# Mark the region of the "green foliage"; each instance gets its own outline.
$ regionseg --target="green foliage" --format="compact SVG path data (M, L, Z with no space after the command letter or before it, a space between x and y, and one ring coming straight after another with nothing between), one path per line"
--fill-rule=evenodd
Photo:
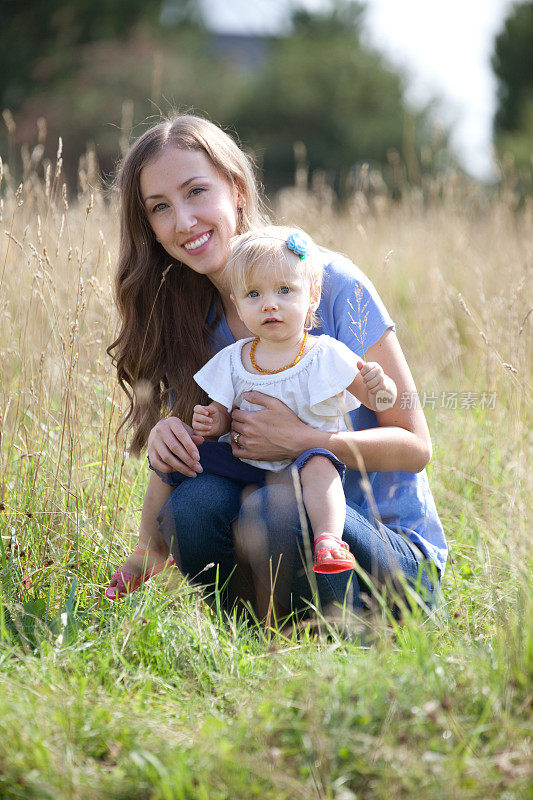
M523 173L519 178L524 187L531 186L531 155L533 148L533 60L531 56L533 49L533 2L526 2L515 5L507 19L503 30L496 40L493 67L499 83L498 97L499 103L495 121L498 150L504 154L511 154L515 163Z
M42 88L26 100L19 111L19 137L34 138L35 119L45 117L48 125L47 156L53 159L58 137L62 137L65 153L64 167L70 184L74 184L79 164L72 157L88 142L96 152L101 170L107 175L112 175L119 157L117 128L122 134L121 145L122 153L127 148L129 139L141 134L145 126L158 121L161 114L169 114L175 107L185 111L194 108L200 113L208 112L214 120L223 120L232 115L235 104L239 101L243 78L230 63L219 63L209 53L207 33L197 28L184 28L157 34L147 26L138 28L119 44L113 39L95 41L79 47L73 55L72 73L58 85Z
M35 142L37 119L46 118L48 133L45 157L53 160L60 135L64 144L64 170L72 187L79 168L71 155L87 145L96 152L102 172L112 175L118 157L116 128L122 130L121 151L126 150L129 138L142 132L143 125L176 108L201 112L232 130L236 129L245 145L253 149L262 161L265 183L269 191L293 182L295 168L294 143L305 143L310 170L323 169L342 195L347 193L354 166L366 162L385 164L390 153L421 145L424 138L423 118L406 115L402 94L402 78L385 67L379 55L366 51L359 39L360 6L351 2L338 4L327 14L298 13L294 20L294 33L265 43L265 60L246 70L239 61L239 53L218 54L214 39L195 19L196 4L184 0L176 5L177 16L164 15L159 23L159 1L129 3L127 14L120 3L54 0L54 7L36 5L35 32L29 31L27 53L21 45L7 47L25 12L13 4L0 31L0 93L15 113L17 142ZM0 150L9 150L2 141L5 131L0 130ZM38 142L44 143L42 124ZM9 164L15 175L21 171Z
M272 185L280 187L291 183L295 165L293 147L295 142L304 142L311 171L318 168L328 171L342 193L345 189L346 174L350 167L362 161L386 162L387 151L401 148L405 109L402 96L402 81L398 75L387 70L378 56L365 50L360 43L356 25L347 25L335 15L320 18L301 15L296 19L295 34L275 41L272 57L262 70L251 78L248 93L237 112L236 126L244 138L263 153L264 172Z
M35 162L20 191L4 170L1 302L6 323L0 330L2 431L0 455L0 797L10 800L105 800L297 800L402 800L415 796L430 800L524 800L531 795L532 763L533 601L528 453L530 375L528 251L532 232L529 211L517 212L509 190L493 196L454 175L430 179L421 188L392 203L383 186L370 190L371 171L340 214L331 196L291 189L280 195L274 212L313 232L317 241L353 256L374 281L392 315L420 391L496 391L495 406L425 408L435 445L429 478L451 549L439 607L429 618L418 609L396 622L382 605L372 614L344 615L342 628L320 618L311 627L285 632L219 613L179 575L155 577L132 595L114 604L104 597L110 574L128 553L136 533L148 466L125 457L123 442L112 437L121 412L115 374L103 350L113 336L112 267L117 249L117 214L112 202L88 183L80 202L63 203L60 167L47 190L45 164Z
M149 798L197 800L291 800L313 796L354 798L371 796L377 800L400 800L423 788L423 800L480 800L489 797L525 798L530 774L528 759L528 691L532 666L531 640L520 620L499 621L495 648L486 637L463 636L453 621L427 624L411 620L389 641L386 629L376 620L374 642L370 648L332 636L329 642L275 635L268 643L258 630L227 622L198 608L196 595L178 593L169 600L152 588L139 597L107 610L94 608L91 622L72 643L44 639L33 655L3 645L0 685L0 794L7 798Z
M311 34L315 33L326 37L338 34L348 29L356 29L360 24L364 10L364 6L355 0L333 0L326 11L317 11L313 13L303 9L295 10L292 17L293 28L297 33L306 34Z
M531 56L533 49L533 2L526 2L515 5L507 19L503 30L496 39L493 67L499 82L499 106L495 121L497 130L511 131L522 128L526 122L532 123L523 116L528 113L527 109L533 101L533 60Z
M36 83L49 85L63 76L71 67L76 48L88 42L105 39L122 40L139 21L157 14L161 5L161 0L60 0L31 0L22 4L16 0L4 0L0 30L0 100L4 106L17 107L30 88L34 89Z

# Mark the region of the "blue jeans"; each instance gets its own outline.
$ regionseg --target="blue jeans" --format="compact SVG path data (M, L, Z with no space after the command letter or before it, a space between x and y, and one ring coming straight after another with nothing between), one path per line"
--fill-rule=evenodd
M365 608L363 594L369 595L370 583L379 588L388 585L402 595L402 579L415 588L430 607L434 602L439 580L434 566L426 560L420 550L403 535L366 516L358 506L347 501L344 536L361 569L361 573L349 571L336 574L319 574L312 572L312 563L307 563L305 553L313 553L313 533L304 511L301 520L290 472L286 472L286 479L266 484L257 471L256 485L245 486L244 481L205 471L194 478L180 480L158 515L159 527L180 569L192 582L212 593L218 583L222 605L229 610L238 601L247 601L255 606L257 580L269 591L275 578L274 593L278 606L288 611L305 612L315 600L312 585L315 580L322 609L345 602L356 611ZM301 525L307 523L310 541L305 543Z

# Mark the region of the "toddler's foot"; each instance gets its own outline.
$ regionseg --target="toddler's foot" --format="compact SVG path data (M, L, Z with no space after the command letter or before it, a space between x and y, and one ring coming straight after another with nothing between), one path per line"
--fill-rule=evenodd
M172 556L169 556L169 550L165 542L158 546L153 546L146 550L140 546L136 546L129 557L112 576L106 595L110 599L117 599L137 590L145 582L155 575L162 571L168 566L173 566L175 562Z
M318 573L337 573L348 570L354 569L356 565L356 561L347 544L336 536L332 534L324 534L315 539L314 566L314 571Z

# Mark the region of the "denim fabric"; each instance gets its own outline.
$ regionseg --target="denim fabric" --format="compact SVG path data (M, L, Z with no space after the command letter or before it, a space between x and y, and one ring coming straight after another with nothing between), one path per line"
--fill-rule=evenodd
M202 475L209 474L228 478L243 487L251 484L261 486L265 484L266 476L266 471L242 461L232 455L231 446L226 443L215 441L205 441L198 449L200 460L203 470ZM183 482L196 479L185 476L179 472L164 473L154 468L148 459L149 466L165 484L175 487L180 486Z
M210 474L228 478L234 481L243 488L250 485L261 487L265 485L269 477L280 473L272 473L267 470L248 464L233 456L230 445L224 442L214 441L207 441L198 447L200 459L204 474ZM314 448L301 454L287 469L297 468L298 473L313 456L320 455L329 458L336 468L343 482L346 470L345 465L331 452L322 448ZM154 468L147 459L149 466L165 484L175 487L180 486L184 481L195 480L178 472L164 473Z
M296 458L295 461L287 468L288 472L295 468L300 472L308 461L314 456L319 455L328 458L336 468L343 483L346 471L346 467L344 463L337 458L331 451L321 448L312 448L312 449L305 451Z
M322 610L335 603L346 604L355 610L364 608L363 593L368 593L368 580L380 587L402 576L412 585L419 587L427 603L432 604L439 582L434 567L404 535L381 525L381 529L354 504L348 503L343 537L364 573L364 577L350 571L333 575L312 573L312 562L306 565L304 536L300 522L307 524L310 536L308 554L313 550L312 533L306 515L301 521L292 483L288 473L285 481L245 489L232 479L205 473L183 482L173 491L158 515L160 529L180 569L194 583L212 593L216 583L220 589L222 605L229 611L238 599L253 602L255 594L253 575L269 589L272 583L272 575L276 575L275 592L278 603L287 610L304 612L314 600L312 585L315 580Z

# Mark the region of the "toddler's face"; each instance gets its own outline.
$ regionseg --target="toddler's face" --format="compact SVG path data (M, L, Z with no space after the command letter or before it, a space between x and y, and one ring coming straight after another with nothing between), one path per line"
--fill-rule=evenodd
M262 270L258 264L246 289L239 289L233 297L240 318L251 332L262 339L277 341L293 338L303 331L307 315L310 310L315 310L318 304L320 288L310 286L309 281L289 270L281 274L265 265Z

